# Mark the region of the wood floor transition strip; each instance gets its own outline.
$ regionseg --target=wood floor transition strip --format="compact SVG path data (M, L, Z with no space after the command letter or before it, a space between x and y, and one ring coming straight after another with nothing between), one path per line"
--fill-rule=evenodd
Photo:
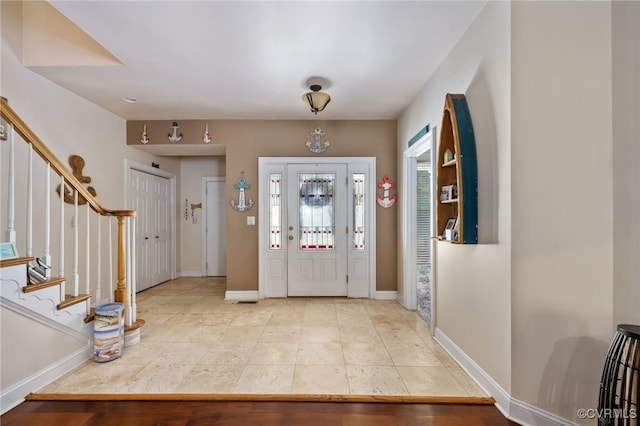
M26 396L25 399L31 401L239 401L262 402L352 402L391 403L440 404L487 405L493 405L496 401L490 397L417 396L403 395L394 396L388 395L334 395L312 394L275 394L271 395L251 394L67 394L33 393Z

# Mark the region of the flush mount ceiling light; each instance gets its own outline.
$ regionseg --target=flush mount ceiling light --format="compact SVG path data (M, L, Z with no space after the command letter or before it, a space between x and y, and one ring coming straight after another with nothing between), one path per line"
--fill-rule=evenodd
M331 100L330 94L321 91L323 86L328 87L328 82L322 78L316 77L309 78L306 83L306 87L309 87L310 91L306 93L302 96L302 100L309 105L311 111L315 114L321 111L323 111Z
M123 100L125 102L134 104L138 102L138 99L134 97L124 97Z

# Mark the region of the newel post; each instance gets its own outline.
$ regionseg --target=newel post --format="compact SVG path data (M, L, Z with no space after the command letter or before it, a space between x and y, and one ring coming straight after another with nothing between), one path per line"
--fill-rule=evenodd
M116 302L122 302L125 306L125 310L128 305L128 301L126 285L126 265L125 258L126 260L125 245L125 228L124 224L125 216L117 216L118 224L118 247L117 270L117 286L114 293L114 298Z

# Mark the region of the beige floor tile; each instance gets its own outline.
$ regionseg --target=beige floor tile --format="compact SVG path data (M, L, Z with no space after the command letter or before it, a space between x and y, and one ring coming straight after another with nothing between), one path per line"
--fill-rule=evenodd
M198 365L193 368L177 388L177 393L232 393L236 386L244 368L243 366L223 365Z
M306 325L302 326L300 340L302 342L340 342L340 337L339 328L336 326L325 326Z
M256 344L252 351L247 364L256 365L295 365L298 349L298 343L285 343L261 342Z
M314 365L318 366L323 365L345 365L342 343L338 342L325 342L321 343L311 342L300 342L297 356L296 365Z
M228 326L226 330L219 336L218 342L223 343L258 342L262 334L263 327L259 326Z
M372 326L350 326L339 326L340 338L343 343L368 343L383 344L376 328Z
M411 311L405 309L395 301L339 298L310 298L266 299L254 304L225 301L226 282L224 278L185 277L156 286L137 295L138 317L147 321L141 332L141 343L125 349L120 359L102 364L89 361L45 387L40 392L65 393L243 393L280 394L287 393L389 395L412 395L485 396L482 391L431 336L430 326Z
M302 325L268 325L264 327L262 334L259 339L259 342L276 342L291 343L298 342L300 339Z
M216 365L220 365L224 366L229 365L240 365L244 366L248 361L257 342L219 342L210 347L200 360L200 364Z
M198 364L203 357L210 351L211 344L203 343L195 343L181 342L168 344L167 348L155 357L154 363L171 364Z
M156 361L147 366L132 377L127 384L131 392L136 393L175 393L179 385L182 383L193 367L193 365L183 364L168 364Z
M345 395L349 394L349 386L346 374L346 368L342 365L296 365L293 379L292 394L316 394Z
M358 395L408 395L409 393L396 368L388 366L347 366L347 375L351 394Z
M371 343L364 343L342 342L344 357L346 365L355 366L392 366L394 365L393 361L384 345Z
M459 395L468 396L468 394L447 367L397 367L398 370L411 395L453 396Z
M447 367L449 371L456 379L464 389L470 396L486 396L486 394L461 367Z
M286 394L291 393L295 365L249 365L244 368L242 373L234 390L235 394Z
M443 365L437 356L423 343L416 343L394 342L392 343L387 343L386 347L393 361L396 366L438 366L442 367Z

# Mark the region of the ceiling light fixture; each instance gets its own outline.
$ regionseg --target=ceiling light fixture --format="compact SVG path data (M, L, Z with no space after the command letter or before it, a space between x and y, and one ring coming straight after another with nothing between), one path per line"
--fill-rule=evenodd
M138 99L134 97L125 97L124 96L123 101L129 103L134 104L138 102Z
M322 89L321 78L316 77L307 80L307 86L309 87L310 91L306 93L302 96L303 101L308 104L312 112L315 114L324 110L331 100L331 98L329 94L321 91Z

